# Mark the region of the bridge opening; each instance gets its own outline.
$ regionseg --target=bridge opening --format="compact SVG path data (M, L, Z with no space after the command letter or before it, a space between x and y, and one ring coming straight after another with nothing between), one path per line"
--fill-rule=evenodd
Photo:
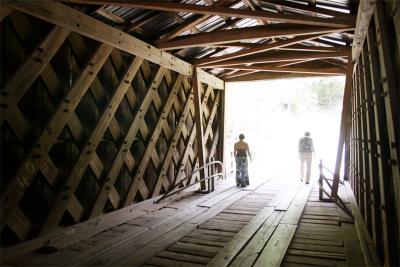
M324 165L334 169L340 123L345 76L338 76L334 77L321 77L269 80L261 81L226 83L225 128L225 155L227 170L233 174L229 178L234 180L235 164L233 153L233 145L237 141L239 133L244 133L254 159L249 164L250 183L254 181L260 182L270 178L277 177L281 179L297 181L299 177L298 140L303 136L305 131L310 131L314 141L315 153L313 164L312 179L317 179L318 173L318 161L323 158Z

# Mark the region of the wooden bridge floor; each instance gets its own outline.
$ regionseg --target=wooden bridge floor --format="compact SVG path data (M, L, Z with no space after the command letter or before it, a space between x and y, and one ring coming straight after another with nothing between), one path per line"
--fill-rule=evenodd
M68 266L74 265L97 266L212 266L364 266L360 246L352 219L332 203L318 201L318 187L311 185L282 183L277 179L272 179L259 185L242 188L234 186L222 186L215 192L205 195L195 193L179 200L169 201L160 208L129 220L52 253L40 251L28 253L9 262L11 265ZM340 194L347 201L344 191Z

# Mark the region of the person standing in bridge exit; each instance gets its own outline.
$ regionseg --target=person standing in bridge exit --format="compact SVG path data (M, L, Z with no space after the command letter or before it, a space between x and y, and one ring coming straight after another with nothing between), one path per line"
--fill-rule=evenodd
M304 174L304 163L306 163L306 169L307 167L305 180L306 184L309 184L311 173L312 158L314 151L313 141L310 137L310 132L306 131L304 135L299 141L299 148L300 168L300 178L301 182L303 182Z
M236 164L236 182L237 186L241 186L244 187L249 184L248 167L247 155L249 156L250 160L252 160L248 144L247 143L243 141L245 137L244 134L240 134L239 137L239 141L234 144L234 153Z

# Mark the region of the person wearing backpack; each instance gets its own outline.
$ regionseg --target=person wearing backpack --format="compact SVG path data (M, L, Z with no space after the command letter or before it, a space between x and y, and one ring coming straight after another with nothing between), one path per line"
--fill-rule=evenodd
M301 182L303 182L304 174L304 165L306 162L306 168L307 168L306 172L305 181L306 184L309 184L311 174L312 156L314 152L313 140L310 137L310 132L306 131L304 135L304 137L300 138L299 143L299 150L300 166L300 178Z

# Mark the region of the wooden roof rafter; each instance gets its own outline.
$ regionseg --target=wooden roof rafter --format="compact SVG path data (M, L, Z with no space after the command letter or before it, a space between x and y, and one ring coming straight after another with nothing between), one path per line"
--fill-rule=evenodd
M221 7L213 7L200 5L186 4L176 2L156 1L140 1L128 2L121 0L65 0L62 2L67 2L83 4L96 4L101 5L106 4L134 8L148 9L171 12L180 12L201 14L208 15L227 16L231 17L259 19L269 21L284 23L293 23L307 25L314 25L331 27L344 28L355 25L354 20L348 19L324 18L319 18L303 16L291 15L276 14L261 10L255 10L237 9Z
M256 47L245 50L243 50L218 57L210 57L206 59L196 61L195 64L198 66L222 61L241 57L269 51L274 49L278 49L287 47L291 47L296 44L309 40L315 39L325 35L325 33L316 33L314 34L308 35L295 37L291 39L280 41L273 43L269 43L255 46ZM298 49L293 49L296 50Z
M160 40L164 41L168 41L173 39L183 33L194 28L199 24L209 19L211 17L208 15L199 15L195 14L189 19L184 23L180 25L171 31L167 34L161 37ZM228 1L218 2L213 5L215 7L221 6L222 7L226 7L236 3L238 1L236 0L230 0Z
M265 53L261 55L259 54L251 56L234 59L212 63L207 64L202 66L203 68L218 67L216 68L222 67L239 65L244 64L270 63L273 62L281 62L297 60L312 59L320 59L333 58L346 57L350 55L349 50L342 50L344 51L332 52L294 52L290 51L277 53L278 52L271 52Z
M267 65L263 66L264 65L255 66L257 65L251 66L245 66L239 65L241 66L237 66L223 67L226 69L230 69L256 71L278 72L291 73L312 74L318 74L339 75L343 75L347 72L341 68L338 67L328 68L296 67L272 67Z
M315 26L304 26L293 24L269 24L271 25L257 26L245 28L232 29L220 31L214 31L206 33L194 34L177 38L173 41L164 43L160 42L156 45L161 49L166 50L189 47L199 47L233 42L256 39L277 37L294 36L299 36L320 33L328 33L337 30L336 28L331 28ZM341 29L343 31L351 30L354 28L350 27Z
M153 44L160 49L169 51L173 54L207 70L218 76L225 77L224 72L212 65L207 65L206 62L218 62L272 50L283 50L317 52L341 51L340 47L347 50L353 39L352 32L355 28L354 4L346 0L307 1L261 0L248 0L204 1L194 0L189 2L180 0L172 1L155 1L137 0L133 1L117 0L60 0L70 3L74 8L74 4L91 5L109 6L108 10L122 17L129 22L133 16L153 12L160 22L164 17L169 20L158 27L151 25L152 22L144 20L134 35L143 36L144 40L153 40ZM181 18L178 20L170 18L170 13ZM145 35L144 31L152 31L152 37ZM311 28L318 29L321 31L312 31ZM314 38L313 35L322 34ZM342 63L347 61L341 59ZM341 64L339 59L337 64ZM123 10L122 14L119 10Z
M312 13L314 14L314 16L317 14L323 15L331 17L341 18L355 21L355 16L347 13L336 11L331 9L323 8L319 6L317 8L315 0L313 1L314 5L310 5L310 1L308 5L295 2L278 0L269 0L266 2L262 2L265 3L277 6L279 6L288 10L300 11Z

